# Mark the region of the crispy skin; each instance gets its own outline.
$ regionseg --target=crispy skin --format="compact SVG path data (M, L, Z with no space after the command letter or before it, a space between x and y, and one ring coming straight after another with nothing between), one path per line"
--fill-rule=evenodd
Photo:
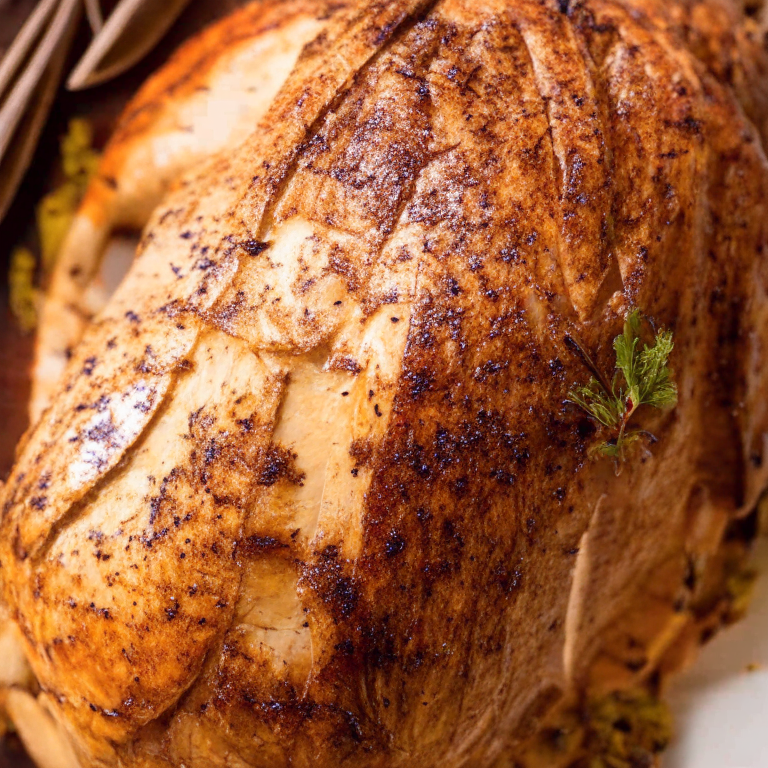
M532 0L393 0L336 4L252 136L185 177L153 214L130 274L75 351L53 404L27 438L4 494L1 549L5 592L46 698L69 732L84 765L168 766L486 766L515 751L549 707L585 685L605 632L661 566L687 556L707 558L729 518L751 507L767 481L768 384L764 364L768 169L758 131L760 97L744 80L737 90L716 69L718 45L687 47L716 33L686 24L696 7L602 0L550 5ZM644 423L659 439L616 476L609 462L589 460L595 428L565 400L569 388L590 375L569 339L577 339L606 373L613 365L612 339L631 305L674 332L679 406Z
M87 290L99 272L103 256L114 230L141 231L168 188L183 174L218 152L237 145L251 134L290 72L304 44L316 35L330 11L326 3L310 0L252 4L222 20L185 45L143 86L128 106L104 152L97 177L90 186L57 260L44 304L37 339L30 410L31 421L36 421L52 397L72 348L77 344L87 322L104 304L97 292Z

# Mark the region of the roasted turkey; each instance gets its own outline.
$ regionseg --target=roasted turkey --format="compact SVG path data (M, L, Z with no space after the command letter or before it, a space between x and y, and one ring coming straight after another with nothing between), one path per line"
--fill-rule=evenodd
M530 743L553 712L600 686L643 680L670 665L674 647L697 644L696 577L718 559L725 530L753 509L768 482L768 222L768 63L757 8L719 0L273 0L246 7L186 45L138 94L115 133L65 246L48 298L39 341L34 412L42 414L23 441L2 497L0 552L4 598L40 690L25 703L50 713L62 744L84 767L167 768L478 768L529 765ZM652 328L673 331L677 407L643 413L642 426L651 435L618 465L592 451L602 430L567 397L596 368L610 375L615 363L612 341L635 308ZM88 293L113 232L144 228L134 262L115 294L93 318ZM606 648L632 625L641 659L621 664Z

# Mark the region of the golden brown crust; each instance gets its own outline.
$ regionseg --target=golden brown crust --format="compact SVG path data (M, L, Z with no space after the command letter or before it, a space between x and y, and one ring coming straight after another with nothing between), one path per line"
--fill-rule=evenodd
M604 632L653 571L686 551L706 558L729 516L749 507L766 483L765 262L768 167L758 134L730 90L687 47L675 20L655 3L596 0L564 4L517 0L343 3L304 55L249 141L188 176L153 215L133 270L73 356L59 395L25 445L4 496L1 548L6 596L25 635L35 671L88 764L171 765L485 766L529 736L538 715L587 680ZM615 477L611 465L588 459L595 428L564 400L570 387L589 376L569 339L577 338L604 371L612 368L611 341L631 305L674 332L679 407L644 424L659 440ZM336 419L317 413L333 397Z

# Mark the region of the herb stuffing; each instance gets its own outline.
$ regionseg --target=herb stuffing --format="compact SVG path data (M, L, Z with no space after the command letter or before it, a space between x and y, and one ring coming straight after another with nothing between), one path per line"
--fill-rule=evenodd
M37 220L43 266L46 274L52 270L63 243L91 177L95 171L100 157L92 147L93 139L92 128L86 119L72 119L69 123L67 134L61 140L61 164L64 176L63 183L44 197L40 202L37 209Z
M36 325L40 293L36 285L40 277L43 281L50 275L91 177L95 171L99 158L98 153L92 148L93 136L89 122L84 119L72 119L69 123L67 134L61 140L61 165L64 181L41 200L36 209L37 234L40 246L40 265L32 250L20 245L12 253L9 277L10 308L21 330L29 333Z
M615 337L613 344L616 357L615 373L610 383L601 374L584 350L577 346L593 375L587 385L574 388L569 392L568 400L578 406L611 434L594 449L601 455L615 459L618 465L625 460L628 448L645 436L654 439L647 431L630 428L630 422L639 408L649 406L658 409L668 409L677 405L677 386L672 380L672 373L668 366L668 360L674 346L672 331L659 331L651 345L640 342L641 314L636 308L628 314L625 320L623 333Z
M585 763L590 768L631 768L657 765L656 757L668 746L672 736L672 724L670 712L664 703L650 692L643 689L633 689L619 692L591 701L588 706L586 736L584 745L587 756Z
M19 246L12 251L8 278L10 308L21 331L25 333L32 331L36 325L37 315L36 303L37 299L37 291L35 285L36 261L34 254L27 247Z

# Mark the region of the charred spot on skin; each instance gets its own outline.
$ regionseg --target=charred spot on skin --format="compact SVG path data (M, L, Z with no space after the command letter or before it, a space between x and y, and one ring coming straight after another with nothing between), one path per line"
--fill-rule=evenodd
M271 246L271 243L252 239L251 239L238 243L238 247L244 251L249 255L253 257L259 256Z
M465 545L464 538L456 528L454 521L448 519L443 521L442 531L444 538L459 549L463 549Z
M328 545L321 551L320 555L322 559L326 561L333 560L337 559L339 554L337 546L333 545Z
M209 465L221 455L222 450L221 446L219 446L213 437L209 442L205 449L204 456L204 462L207 467Z
M363 368L354 358L347 356L334 356L329 363L328 368L329 370L346 371L356 375L362 372Z
M455 480L452 485L453 494L458 498L463 498L467 494L469 486L469 481L468 477L464 476Z
M150 499L150 514L149 523L153 526L164 503L169 500L172 502L172 499L169 499L169 485L174 482L180 473L180 469L176 467L162 480L160 488L159 495L155 496Z
M244 291L240 290L236 292L233 300L217 311L216 315L218 322L227 324L235 320L245 306L246 296Z
M107 620L111 620L112 618L109 609L103 608L97 608L95 604L92 601L89 605L89 609L97 615Z
M75 412L81 412L87 410L95 410L99 412L104 412L111 401L110 397L106 395L102 395L96 403L80 403L74 408Z
M115 435L120 433L111 418L98 424L87 431L85 436L90 440L98 443L105 442L109 442Z
M84 364L81 370L82 374L86 376L91 376L98 362L96 356L91 356L85 360Z
M397 531L391 531L385 543L384 550L386 555L391 558L396 556L403 552L406 547L406 541Z
M168 528L162 528L160 531L153 533L149 536L142 535L139 539L144 546L148 549L152 548L154 543L165 538L168 534Z
M397 288L392 288L391 290L382 296L380 300L380 304L385 305L397 304L400 299L399 292Z
M596 427L592 422L592 421L586 418L580 418L576 425L576 432L579 439L582 444L590 441L597 431Z
M508 595L515 591L520 587L522 579L522 572L517 568L511 568L505 563L499 563L492 571L493 578L503 594Z
M201 271L206 271L212 268L217 263L206 257L202 257L196 261L193 267Z
M246 557L253 557L268 551L274 551L288 548L289 545L274 537L253 535L246 538L238 543L236 551Z
M564 372L564 366L562 362L558 357L555 357L549 360L547 364L550 371L554 376L562 377L562 373Z
M702 129L702 122L691 115L687 115L687 116L671 125L691 134L696 135L700 134Z
M341 642L335 645L334 649L342 655L345 656L353 656L355 649L354 644L351 639L346 639Z
M426 393L430 391L434 385L434 376L426 369L419 371L415 371L411 370L407 371L404 377L408 385L410 392L410 396L412 400L416 400L420 398Z
M358 468L359 467L363 467L368 465L373 453L373 447L371 441L368 439L361 438L353 440L349 450L349 454L354 460Z
M170 318L175 318L180 315L189 311L188 306L183 302L177 299L174 299L159 308L158 312L165 315ZM184 326L179 323L176 327L183 331Z
M338 547L334 545L328 545L318 553L316 561L312 564L305 567L301 581L305 581L329 609L335 622L339 622L353 614L357 607L359 600L359 593L353 578L346 574L344 570L346 563L340 559Z
M514 484L516 479L515 475L503 468L496 468L491 470L490 476L500 484L510 486Z
M141 322L139 315L134 312L134 311L130 310L125 313L125 317L130 323L137 324Z
M329 256L328 267L329 271L346 278L348 288L352 293L358 286L357 271L352 261L344 253L341 247L338 244L333 247Z
M188 427L191 434L194 427L197 423L205 407L201 406L200 408L193 412L188 415Z
M297 469L295 463L297 455L285 448L276 444L272 444L267 448L258 476L258 484L264 486L271 486L282 479L293 484L302 485L306 474Z
M499 361L495 360L488 360L483 365L476 368L473 374L473 378L480 383L485 383L489 377L497 376L505 371L509 366L509 360L503 360Z

